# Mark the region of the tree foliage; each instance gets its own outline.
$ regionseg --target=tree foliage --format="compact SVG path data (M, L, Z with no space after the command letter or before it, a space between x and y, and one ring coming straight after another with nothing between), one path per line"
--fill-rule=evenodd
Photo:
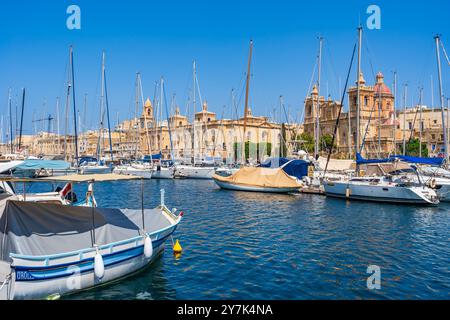
M413 139L411 139L406 145L406 155L418 157L420 154L420 149L419 151L420 145L418 137ZM422 152L421 156L424 157L428 157L428 151L426 143L422 143Z
M256 156L257 157L259 156L262 151L262 156L266 155L270 157L272 147L272 143L259 142L261 143L255 143L247 141L246 143L245 141L245 159L249 159L250 149L252 152L252 157ZM242 144L240 143L234 143L233 147L235 159L238 160L238 153L240 153L242 149Z

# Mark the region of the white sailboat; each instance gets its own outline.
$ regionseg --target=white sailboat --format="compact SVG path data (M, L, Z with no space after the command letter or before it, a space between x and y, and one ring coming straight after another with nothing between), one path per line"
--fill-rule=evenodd
M339 115L337 120L332 142L329 150L327 162L324 173L323 184L324 190L327 196L350 199L372 201L396 203L406 203L430 205L438 205L439 199L435 191L421 183L420 179L416 181L407 177L395 175L405 170L415 170L405 163L390 158L386 159L367 160L362 158L360 155L361 150L359 133L360 129L359 121L360 93L360 81L357 81L357 94L356 98L357 116L357 133L355 149L357 168L355 177L349 176L342 176L338 179L332 179L325 176L330 158L331 154L337 127L339 123ZM360 62L362 35L362 28L358 27L358 58L357 79L359 79L360 73ZM341 102L341 110L344 97L343 95ZM345 87L346 90L348 80L348 75Z
M130 163L119 165L114 168L113 172L119 174L123 174L141 177L145 179L151 179L153 175L152 157L150 155L150 161L149 163L142 161L134 161ZM136 120L137 118L137 112L139 108L139 99L141 98L143 107L144 105L142 91L142 85L140 73L136 74L135 88ZM148 134L147 116L145 111L144 114L144 126L145 126L148 149L151 153L149 133ZM139 124L136 127L136 147L138 143L139 128ZM137 156L137 147L136 152L135 156Z
M109 139L109 143L111 160L113 160L112 145L111 134L111 130L109 124L109 114L108 101L106 93L105 61L105 54L103 51L102 56L102 69L101 88L100 111L100 126L97 152L99 157L103 151L102 145L104 145L104 130L103 123L105 111L107 113L108 129ZM91 158L83 161L83 157L79 163L79 174L103 174L112 172L112 168L108 166L100 159ZM104 112L104 106L106 100L106 109Z
M172 160L162 160L162 154L161 149L159 154L151 156L152 168L152 178L157 179L174 179L175 168L173 164ZM160 98L158 102L158 106L161 124L159 125L162 130L162 121L163 117L162 115L163 107L163 103L165 104L169 137L170 143L170 151L171 159L173 159L173 152L171 131L169 114L167 108L167 102L165 98L165 93L164 80L162 77L160 80ZM160 136L162 138L162 132Z
M198 81L196 73L196 64L193 60L193 110L194 114L193 127L193 135L192 150L193 154L192 159L192 164L176 164L174 168L174 178L204 179L211 179L218 167L198 160L198 150L196 150L196 143L198 139L197 134L196 123L200 121L200 126L202 126L201 121L203 120L198 121L195 119L196 105L196 91L198 87ZM201 153L201 147L200 150Z
M408 169L407 168L413 169L406 164L399 162L394 164L390 163L384 164L385 163L372 164L366 168L370 171L369 175L356 177L342 176L340 180L332 179L325 179L323 183L324 189L327 196L334 197L344 198L352 200L360 200L409 204L437 205L439 202L439 198L436 192L427 186L419 180L402 175L395 175L396 171Z
M152 179L153 169L150 165L141 163L131 163L129 164L116 166L113 171L114 172L112 173L129 175L141 177L145 179Z
M106 165L101 161L97 160L96 158L90 157L84 157L79 160L78 170L79 174L87 175L88 174L102 174L111 173L112 168Z

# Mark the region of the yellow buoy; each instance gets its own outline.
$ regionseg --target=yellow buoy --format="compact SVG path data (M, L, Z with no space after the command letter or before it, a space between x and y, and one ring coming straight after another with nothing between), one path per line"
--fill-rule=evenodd
M177 238L175 245L173 246L173 250L175 254L178 254L182 252L182 248L180 244L178 239Z

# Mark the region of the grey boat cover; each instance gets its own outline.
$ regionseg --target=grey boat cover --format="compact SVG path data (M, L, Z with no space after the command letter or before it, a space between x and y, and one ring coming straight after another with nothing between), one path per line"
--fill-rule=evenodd
M94 242L93 233L93 226L95 223L95 244L102 245L132 238L141 234L142 226L142 214L141 210L80 207L30 202L17 201L14 196L7 196L3 194L0 198L0 247L1 261L11 261L9 254L13 253L27 255L46 255L64 253L93 247ZM146 232L152 232L170 226L171 222L162 214L160 209L145 209L144 212Z

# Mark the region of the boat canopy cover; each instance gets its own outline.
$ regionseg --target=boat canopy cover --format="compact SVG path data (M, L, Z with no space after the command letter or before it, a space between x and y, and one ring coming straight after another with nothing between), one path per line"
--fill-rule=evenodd
M238 185L252 186L272 188L297 188L301 187L301 185L296 178L290 176L284 171L280 168L251 167L243 167L236 172L232 175L227 177L220 176L216 174L214 178L220 181Z
M354 170L355 168L354 161L352 160L338 159L330 159L327 169L329 171L339 171ZM323 157L319 157L318 162L319 166L321 170L325 170L327 159L328 158Z
M391 158L375 159L366 159L361 156L361 154L357 153L356 156L356 163L359 164L363 164L380 163L384 163L391 162L395 161L395 158L389 157Z
M422 164L426 164L436 166L441 166L445 159L444 158L436 157L431 157L427 158L421 157L417 157L398 155L396 155L392 157L398 158L406 162L413 163Z
M444 158L434 157L436 158L425 158L408 156L398 155L394 155L388 158L380 159L364 159L358 152L356 155L356 160L357 164L381 163L392 162L397 161L395 160L400 160L411 163L423 164L427 164L431 165L438 166L442 165Z
M25 170L51 169L56 169L65 170L70 168L70 163L67 162L62 160L48 160L32 159L28 159L23 162L23 163L16 167L16 169Z
M260 167L269 168L276 168L281 167L288 175L293 176L301 180L303 177L308 175L308 170L309 162L304 160L295 159L281 158L269 158L261 164Z
M138 236L142 227L142 219L141 210L119 209L112 209L85 207L65 206L56 204L16 201L14 196L1 195L0 202L0 240L1 260L10 261L9 253L14 253L24 255L36 256L58 254L76 251L93 247L93 221L95 221L95 242L98 246L132 238ZM146 231L151 232L170 226L171 222L162 214L160 209L147 209L144 211Z
M102 182L106 181L127 180L132 180L141 179L140 177L136 176L116 174L114 173L107 173L105 174L83 174L85 175L77 174L73 174L61 176L46 177L35 179L28 179L28 180L36 182L37 181L61 181L82 182L87 182L91 181ZM27 179L23 179L26 181Z
M152 156L148 155L144 155L142 159L143 162L150 162L152 160L160 160L162 157L162 153L160 152L161 153L150 155Z
M6 173L10 170L15 168L24 162L22 161L9 161L7 162L1 162L0 165L0 174L2 173Z
M398 162L380 163L376 163L362 164L361 167L364 173L363 176L378 176L386 174L398 174L404 172L409 172L414 171L412 167L408 164L404 162Z

